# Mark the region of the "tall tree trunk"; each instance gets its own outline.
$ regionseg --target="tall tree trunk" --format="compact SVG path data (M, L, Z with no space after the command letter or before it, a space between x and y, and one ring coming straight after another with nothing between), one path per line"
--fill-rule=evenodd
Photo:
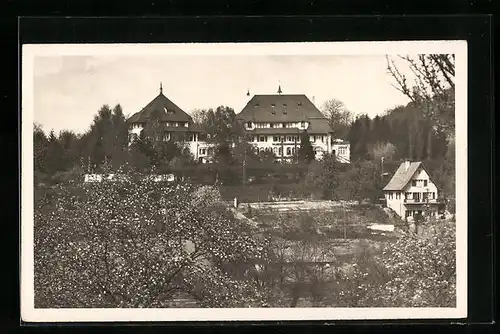
M427 151L427 159L432 159L433 155L432 146L433 133L432 126L430 123L429 126L427 136L427 147L426 145Z

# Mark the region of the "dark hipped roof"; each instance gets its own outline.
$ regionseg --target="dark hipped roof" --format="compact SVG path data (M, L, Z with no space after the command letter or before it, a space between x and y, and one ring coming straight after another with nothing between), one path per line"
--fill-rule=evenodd
M271 95L254 95L240 113L235 116L237 120L245 122L293 122L308 121L310 124L307 130L308 133L324 133L333 132L327 120L314 104L303 94L295 95L286 95L275 94Z
M186 113L169 99L161 93L156 97L140 111L132 115L128 120L129 123L145 123L152 115L157 114L161 122L191 122L192 120L191 116ZM166 110L170 111L167 114Z
M409 166L407 171L405 171L405 162L402 162L391 179L388 184L384 187L383 191L397 191L401 190L406 187L406 186L418 169L423 166L421 162L411 162Z

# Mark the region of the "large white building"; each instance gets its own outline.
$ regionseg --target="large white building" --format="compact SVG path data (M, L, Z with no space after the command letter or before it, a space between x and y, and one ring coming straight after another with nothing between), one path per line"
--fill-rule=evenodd
M308 135L317 159L321 159L324 153L334 153L340 162L350 163L350 147L349 143L334 138L333 131L328 121L313 103L304 95L286 95L280 93L272 95L256 95L252 97L240 113L236 115L237 120L241 122L249 142L258 152L265 151L271 151L280 160L290 160L296 153L300 146L301 138L304 133Z
M140 111L132 115L127 121L129 125L129 141L131 142L139 136L148 120L155 116L158 118L163 130L163 140L168 141L168 140L181 141L181 140L187 144L193 157L200 162L206 162L209 156L211 156L213 149L213 145L204 141L200 140L201 129L194 124L192 117L185 112L164 95L161 83L160 86L160 93L148 104Z
M243 125L245 138L250 138L249 142L257 152L266 151L272 151L278 160L291 160L300 147L301 137L304 133L308 135L313 148L316 153L315 158L320 159L324 153L334 153L339 161L345 163L350 163L350 147L349 143L333 138L333 132L328 121L311 101L304 95L284 95L280 93L276 95L255 95L235 118ZM197 161L204 163L210 161L214 151L214 145L201 140L202 130L194 124L192 117L185 112L164 95L160 83L160 93L140 111L128 118L130 143L139 136L145 125L152 117L156 117L161 123L163 140L183 141L187 144L192 154Z
M402 218L409 221L413 220L414 216L418 214L425 216L437 216L439 203L438 200L438 190L435 184L421 162L411 162L407 160L401 164L387 185L383 188L387 206L393 210Z

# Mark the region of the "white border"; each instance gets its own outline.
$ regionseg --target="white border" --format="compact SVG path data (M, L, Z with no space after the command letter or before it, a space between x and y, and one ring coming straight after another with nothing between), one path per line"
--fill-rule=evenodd
M163 321L224 321L307 320L352 320L397 319L465 318L467 314L467 45L466 41L399 41L395 42L336 42L314 43L250 43L128 44L22 45L22 151L21 246L21 318L26 322ZM456 164L457 270L457 308L293 308L193 309L34 309L33 244L33 147L32 136L34 115L33 94L33 80L34 60L35 56L78 55L227 55L362 55L415 54L420 53L454 53L456 57Z

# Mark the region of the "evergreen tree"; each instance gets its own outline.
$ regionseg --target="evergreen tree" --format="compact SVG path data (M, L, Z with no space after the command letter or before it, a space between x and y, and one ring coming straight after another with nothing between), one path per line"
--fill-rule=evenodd
M309 164L315 157L315 153L314 151L308 135L307 131L304 131L301 136L301 141L298 153L299 162L305 163Z
M64 151L60 144L58 139L53 130L51 130L48 137L47 151L46 160L46 170L48 174L52 175L55 173L64 169L63 161Z
M43 130L39 125L35 124L34 127L33 137L34 149L34 171L45 173L46 171L46 164L48 144L48 140Z

